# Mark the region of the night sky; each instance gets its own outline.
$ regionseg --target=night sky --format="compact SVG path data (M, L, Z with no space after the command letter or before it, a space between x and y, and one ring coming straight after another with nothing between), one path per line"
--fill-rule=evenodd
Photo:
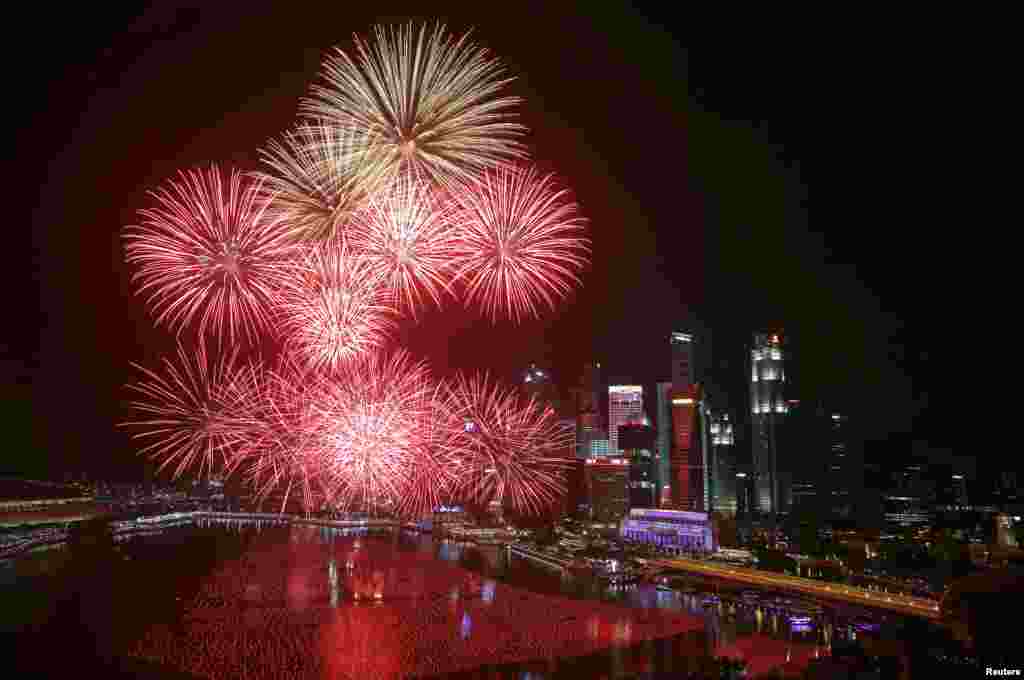
M129 283L119 232L147 202L145 193L179 170L213 161L247 170L258 168L258 148L289 127L328 47L351 45L352 32L364 33L376 22L441 18L457 31L474 26L476 40L493 49L516 77L510 91L526 99L520 111L535 161L567 181L590 220L593 262L576 297L538 323L493 326L474 314L448 308L403 327L400 342L443 374L459 369L488 369L511 379L530 360L549 364L563 386L573 382L585 360L600 360L612 380L649 384L669 376L668 333L679 328L710 329L719 381L732 387L731 408L745 410L746 343L752 330L769 325L784 328L791 339L794 397L827 400L860 419L867 439L920 439L951 447L946 424L954 412L937 398L939 361L928 338L939 327L942 287L921 296L923 263L913 256L913 239L881 220L864 220L858 207L872 178L814 172L823 187L813 223L808 217L811 168L841 165L853 146L824 90L821 56L784 37L755 44L735 39L683 50L687 27L630 9L554 14L541 3L510 3L507 14L491 14L493 2L425 18L387 2L389 15L376 16L351 4L249 3L246 15L161 1L159 8L114 16L92 6L46 19L49 48L25 55L8 93L20 103L16 148L19 170L11 200L29 202L33 255L4 273L12 279L14 332L7 334L3 361L4 409L10 441L0 471L55 475L65 468L130 477L140 469L134 446L113 424L126 418L124 385L135 377L130 361L152 365L175 346L171 334L156 328Z

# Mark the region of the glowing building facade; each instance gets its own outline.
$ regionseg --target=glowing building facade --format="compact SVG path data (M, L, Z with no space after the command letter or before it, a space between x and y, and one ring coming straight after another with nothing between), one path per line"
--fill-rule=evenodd
M590 519L597 522L617 523L629 512L629 461L621 457L587 459L584 463L584 480L586 497L590 512Z
M712 469L712 510L729 515L736 515L738 510L737 483L734 445L735 441L732 421L728 413L711 410L709 417L709 425L710 459L708 467Z
M713 530L707 513L668 510L632 509L621 524L621 534L624 539L655 544L659 546L682 551L713 551L717 548L714 543Z
M657 500L659 506L668 507L671 503L671 476L670 463L672 447L672 412L671 408L672 392L672 382L662 382L656 384L657 398L657 435L655 457L655 468Z
M618 428L643 416L643 386L631 385L611 385L609 389L609 406L608 431L610 444L613 455L618 455L622 452L618 442Z
M704 507L704 474L701 450L699 419L699 390L695 385L684 392L674 391L671 403L672 413L672 452L670 463L672 482L672 505L676 510L693 511L702 511Z
M756 334L751 352L751 379L750 386L752 419L754 480L757 510L765 514L774 514L785 511L788 504L788 488L781 482L778 457L778 429L789 408L784 396L785 368L782 337L779 333L766 334Z

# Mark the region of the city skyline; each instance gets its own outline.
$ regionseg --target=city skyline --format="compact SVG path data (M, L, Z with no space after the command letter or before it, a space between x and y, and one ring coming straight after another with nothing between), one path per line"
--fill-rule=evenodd
M914 419L926 402L910 383L908 362L927 368L913 344L922 336L879 310L870 288L885 277L862 283L863 272L829 264L837 252L851 261L866 253L839 232L827 249L807 227L807 186L800 169L805 141L797 103L804 85L796 75L764 83L745 54L678 50L673 26L610 9L586 18L549 11L532 30L577 34L591 49L580 59L573 44L553 40L540 51L518 46L522 26L471 12L451 18L452 27L476 26L475 37L506 57L517 79L510 87L527 100L522 111L540 160L571 179L577 198L594 221L594 265L565 311L515 328L487 325L477 316L452 308L433 313L438 325L452 330L444 337L423 324L404 324L400 339L441 374L481 368L513 381L528 356L550 364L561 386L591 357L604 363L610 381L642 384L651 396L666 364L660 359L661 338L681 328L706 326L715 329L715 365L743 361L723 346L778 319L805 345L797 354L806 391L844 394L856 405L875 392L890 403L873 427L877 435L925 430L922 438L942 438L941 429L916 427ZM22 454L7 462L10 470L71 467L115 471L142 468L127 437L112 428L123 417L124 385L131 377L124 359L151 365L173 350L173 335L150 328L150 320L132 297L116 236L150 189L180 169L216 160L254 169L256 149L284 129L326 48L379 20L405 20L347 12L344 21L300 22L282 7L265 8L241 19L227 10L179 11L173 4L135 16L108 14L106 33L67 35L81 59L74 63L38 61L25 85L35 108L25 109L17 153L30 194L42 196L32 218L35 257L24 277L37 291L18 301L25 321L9 341L4 362L6 399L34 405L8 410ZM639 115L678 132L658 151L686 160L682 183L633 141L634 130L619 123ZM824 289L850 304L822 306L820 297L752 295L766 249L792 265L765 285L791 293L824 276ZM252 44L263 44L241 78L224 79L212 65ZM889 338L901 334L909 355L895 365ZM718 148L728 148L735 159L726 173L716 160ZM797 56L777 51L772 58L781 66ZM834 366L829 358L838 351L845 359Z

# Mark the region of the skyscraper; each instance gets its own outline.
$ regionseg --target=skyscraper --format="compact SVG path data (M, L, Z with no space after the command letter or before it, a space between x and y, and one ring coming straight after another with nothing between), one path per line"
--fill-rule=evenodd
M572 390L575 404L575 410L577 421L577 458L584 459L592 455L592 442L608 439L602 425L599 397L600 383L600 363L590 363L585 365L579 382L576 387Z
M620 455L621 450L618 443L618 428L627 423L642 417L643 413L643 387L636 385L611 385L609 389L609 409L608 432L612 455Z
M661 382L656 384L657 400L657 436L655 458L655 472L657 491L657 505L668 507L671 503L671 482L670 462L672 447L672 421L671 416L672 382Z
M695 381L694 364L694 336L688 333L674 332L670 336L672 364L672 381L673 389L678 392L686 392Z
M555 410L559 412L558 390L554 383L551 371L532 363L523 373L521 386L525 394L543 404L552 406Z
M785 374L782 339L778 333L765 334L755 334L751 355L751 398L753 459L757 508L761 513L773 515L785 510L789 490L780 481L778 458L777 427L785 416L788 409L784 393Z
M619 442L629 463L630 471L629 488L630 508L655 508L656 488L655 482L654 455L656 433L645 417L642 422L634 422L619 427Z
M673 390L672 409L673 438L670 465L672 481L672 504L677 510L694 511L702 511L704 500L703 477L703 463L701 459L699 418L698 405L700 396L698 387L693 386L684 392Z
M621 520L629 512L629 460L619 457L602 459L590 459L584 462L584 479L587 499L592 519L599 522L613 523Z
M710 453L708 466L711 470L712 490L712 509L726 514L735 515L738 509L737 490L737 469L733 450L734 440L733 424L728 413L712 410L710 414L709 436L710 442Z

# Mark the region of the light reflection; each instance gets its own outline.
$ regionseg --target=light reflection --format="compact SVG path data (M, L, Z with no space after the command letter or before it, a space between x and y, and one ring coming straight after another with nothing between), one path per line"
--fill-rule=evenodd
M337 608L339 599L338 576L336 561L332 557L329 562L328 579L330 591L330 604L332 608Z

